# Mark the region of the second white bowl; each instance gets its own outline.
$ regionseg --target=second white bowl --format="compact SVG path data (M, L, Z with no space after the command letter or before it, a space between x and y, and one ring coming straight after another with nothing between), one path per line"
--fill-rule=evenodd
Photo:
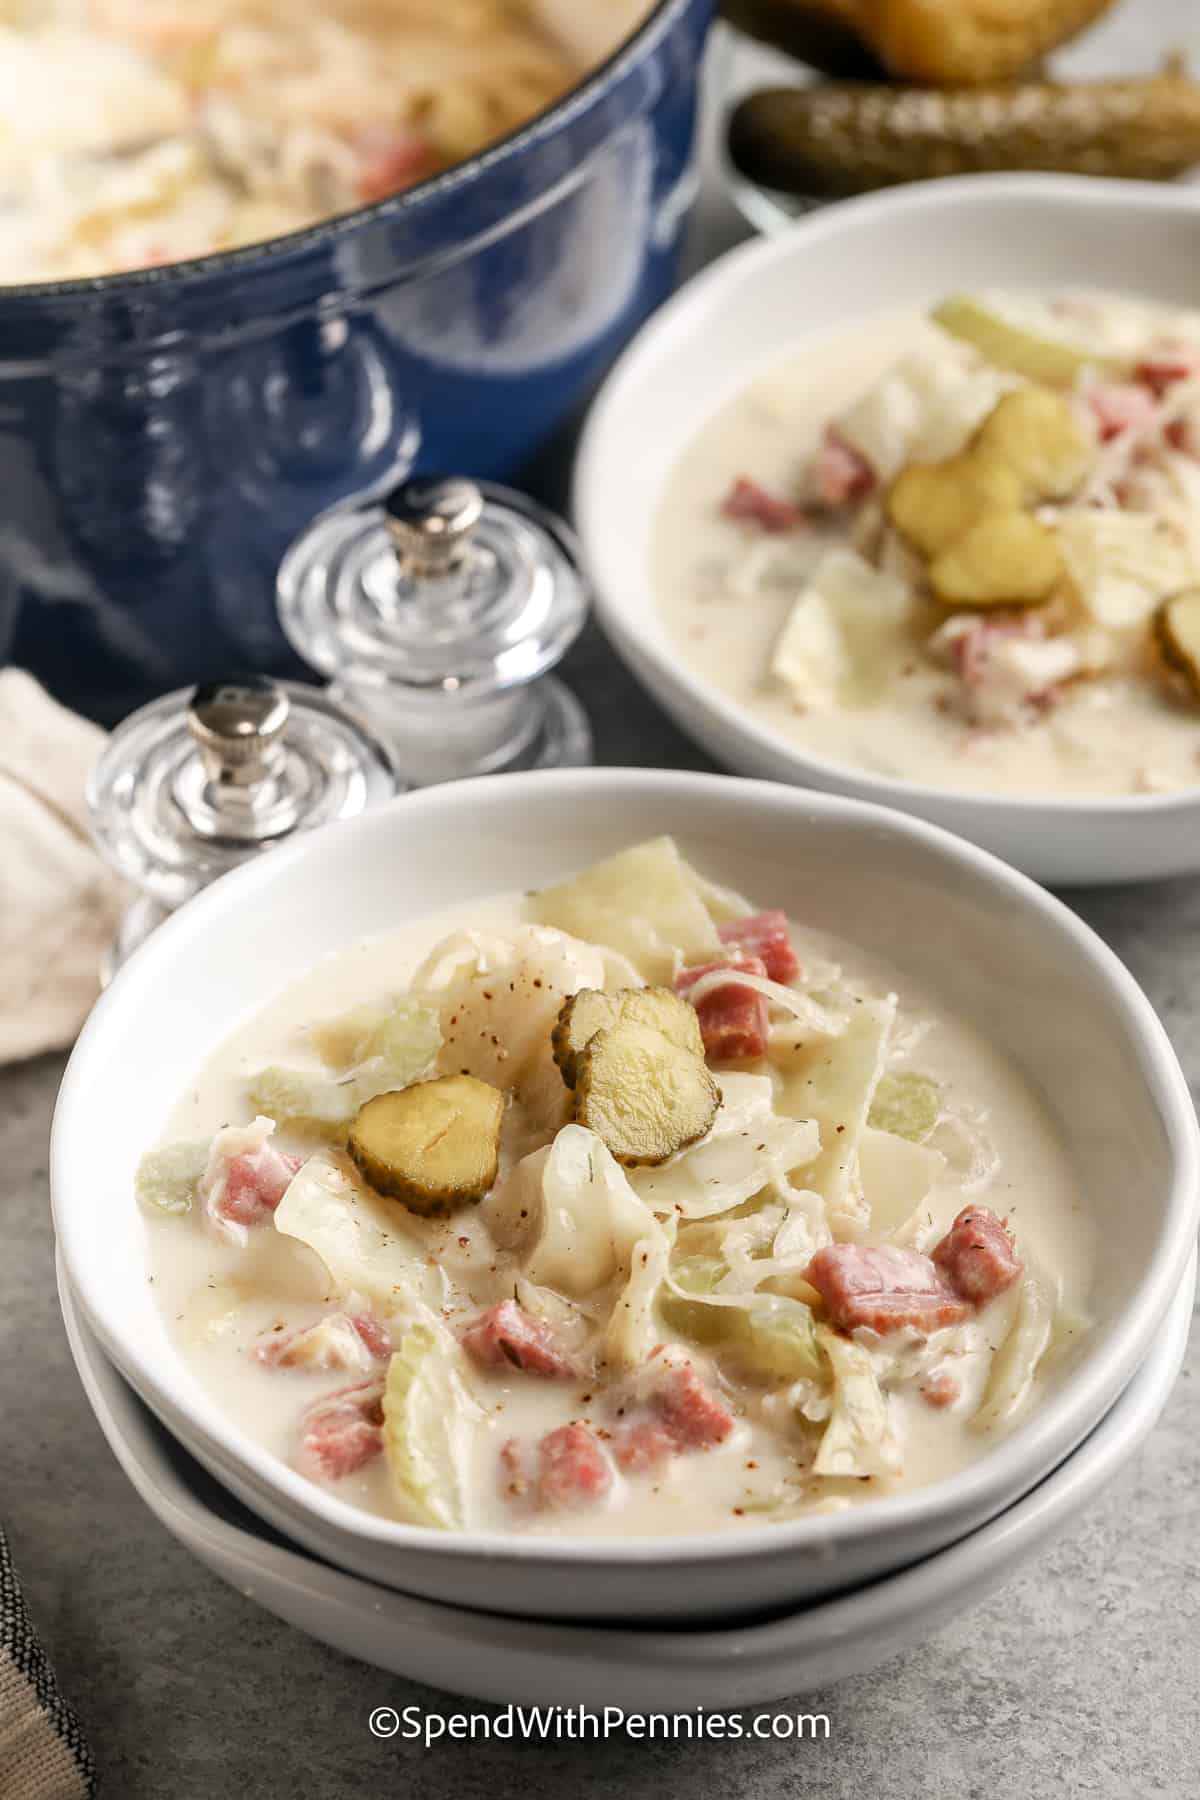
M678 458L714 411L814 334L893 310L923 307L958 289L1106 289L1194 307L1200 248L1200 208L1194 190L1141 183L1031 175L962 178L914 185L824 209L767 240L752 243L723 256L660 311L618 363L589 415L576 464L574 510L604 629L624 660L680 727L734 771L890 804L956 831L1051 885L1144 880L1200 870L1200 784L1182 793L1087 799L968 794L875 775L810 754L686 667L662 622L650 572L650 536L659 499Z

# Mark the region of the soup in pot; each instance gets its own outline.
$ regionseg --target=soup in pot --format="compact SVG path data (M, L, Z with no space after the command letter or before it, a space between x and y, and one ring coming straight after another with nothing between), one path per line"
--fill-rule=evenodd
M0 283L19 283L97 275L188 259L277 236L393 194L477 152L551 105L621 41L651 8L645 0L320 0L302 8L272 0L34 0L0 7Z

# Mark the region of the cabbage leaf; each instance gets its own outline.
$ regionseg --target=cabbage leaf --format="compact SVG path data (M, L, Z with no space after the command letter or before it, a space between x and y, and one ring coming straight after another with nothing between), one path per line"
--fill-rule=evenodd
M586 1127L571 1123L558 1132L542 1166L542 1212L538 1234L525 1260L525 1274L534 1282L580 1297L590 1295L620 1273L629 1271L635 1246L661 1229L602 1140Z
M1008 1334L994 1354L987 1384L971 1424L974 1431L985 1432L1008 1423L1022 1406L1031 1389L1040 1364L1051 1343L1057 1302L1057 1285L1025 1255L1025 1266L1012 1312Z
M626 849L596 864L573 879L535 894L530 901L533 916L544 924L623 953L647 982L670 982L681 962L698 963L720 956L721 942L696 878L670 837L660 837Z
M466 1431L480 1412L467 1390L462 1353L448 1331L433 1322L414 1324L403 1336L388 1366L383 1396L383 1442L392 1492L404 1516L414 1523L448 1530L461 1529L466 1522L464 1467Z
M941 461L958 453L994 407L1009 382L996 369L972 365L964 358L939 347L937 351L918 351L897 361L836 422L839 435L866 459L883 485L891 481L909 461Z
M634 1170L631 1179L638 1194L652 1210L684 1220L699 1220L729 1211L768 1187L787 1192L789 1173L810 1164L820 1149L820 1132L813 1121L776 1114L771 1077L732 1072L716 1075L722 1102L708 1136L657 1168Z
M275 1230L308 1246L326 1268L334 1291L343 1298L359 1294L372 1302L384 1316L417 1316L426 1304L438 1304L437 1278L427 1261L425 1245L406 1225L403 1210L374 1193L362 1182L349 1158L334 1150L322 1150L308 1159L291 1181L273 1216Z
M817 1327L817 1338L831 1365L834 1383L831 1409L814 1464L814 1473L828 1477L866 1477L897 1474L901 1467L901 1448L890 1417L887 1400L880 1388L870 1353L864 1346L825 1327Z
M554 1290L586 1300L613 1282L620 1281L604 1334L605 1358L614 1368L634 1368L649 1355L658 1338L654 1305L666 1272L675 1227L666 1230L632 1188L628 1178L596 1133L573 1123L561 1129L541 1162L541 1215L537 1235L525 1259L524 1275L539 1290Z
M913 1234L918 1228L914 1217L945 1169L945 1158L931 1147L868 1125L863 1132L858 1146L859 1166L863 1194L873 1235L891 1235L907 1227Z
M1054 530L1070 580L1086 613L1101 628L1117 632L1142 625L1162 599L1195 583L1200 573L1187 547L1153 514L1097 508L1078 507L1064 510L1056 520Z
M209 1141L176 1141L142 1156L135 1178L135 1195L141 1206L167 1214L182 1214L188 1212L196 1199L209 1157Z
M822 1195L832 1222L851 1232L865 1228L868 1221L860 1170L859 1147L880 1078L884 1074L897 1006L895 995L882 1000L864 1000L853 1008L847 1027L839 1038L814 1046L786 1073L783 1103L787 1111L818 1120L822 1149L806 1170L805 1183Z
M644 1364L661 1337L656 1320L655 1305L667 1271L672 1237L655 1221L651 1233L634 1245L631 1252L629 1277L616 1299L604 1335L604 1360L613 1370L629 1370Z
M801 1301L781 1295L757 1294L750 1299L736 1332L736 1347L739 1361L748 1372L766 1381L790 1383L802 1379L820 1383L827 1378L813 1314L810 1308Z
M942 1099L940 1087L930 1078L913 1071L887 1071L880 1077L872 1102L867 1122L874 1128L919 1143L923 1142L936 1127L942 1111Z
M873 566L851 549L838 546L826 552L794 604L776 640L771 657L771 673L800 707L813 710L872 704L889 688L900 660L912 654L913 591L897 577Z
M256 1072L248 1081L248 1098L257 1110L288 1128L335 1140L341 1139L358 1109L376 1095L408 1086L431 1069L441 1042L438 1013L426 1000L404 995L386 1009L357 1009L314 1030L313 1039L330 1058L347 1055L357 1058L353 1067L332 1073L270 1065Z

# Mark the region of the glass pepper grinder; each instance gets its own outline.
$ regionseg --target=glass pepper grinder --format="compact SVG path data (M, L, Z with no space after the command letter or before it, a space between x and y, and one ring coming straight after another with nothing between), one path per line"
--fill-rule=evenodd
M592 759L591 735L583 709L567 688L549 674L581 631L589 604L573 540L562 523L522 495L494 484L452 478L406 481L382 503L321 517L287 552L280 567L277 599L282 626L296 653L331 681L330 693L362 715L389 747L406 779L420 786L476 774L584 764Z
M110 866L139 892L121 922L105 973L105 980L169 913L223 873L301 831L360 814L403 789L391 755L370 730L316 688L249 675L171 693L136 711L113 732L89 779L86 796L96 845Z

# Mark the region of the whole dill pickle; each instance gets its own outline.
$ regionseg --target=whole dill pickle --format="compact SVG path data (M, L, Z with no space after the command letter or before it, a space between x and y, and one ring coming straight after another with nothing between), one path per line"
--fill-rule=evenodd
M1168 180L1200 161L1200 83L1170 70L1155 76L1074 84L1043 82L953 90L906 88L864 83L826 83L804 88L765 89L749 95L734 109L729 122L729 150L735 165L749 178L779 190L818 197L842 197L904 182L979 171L1032 170Z

